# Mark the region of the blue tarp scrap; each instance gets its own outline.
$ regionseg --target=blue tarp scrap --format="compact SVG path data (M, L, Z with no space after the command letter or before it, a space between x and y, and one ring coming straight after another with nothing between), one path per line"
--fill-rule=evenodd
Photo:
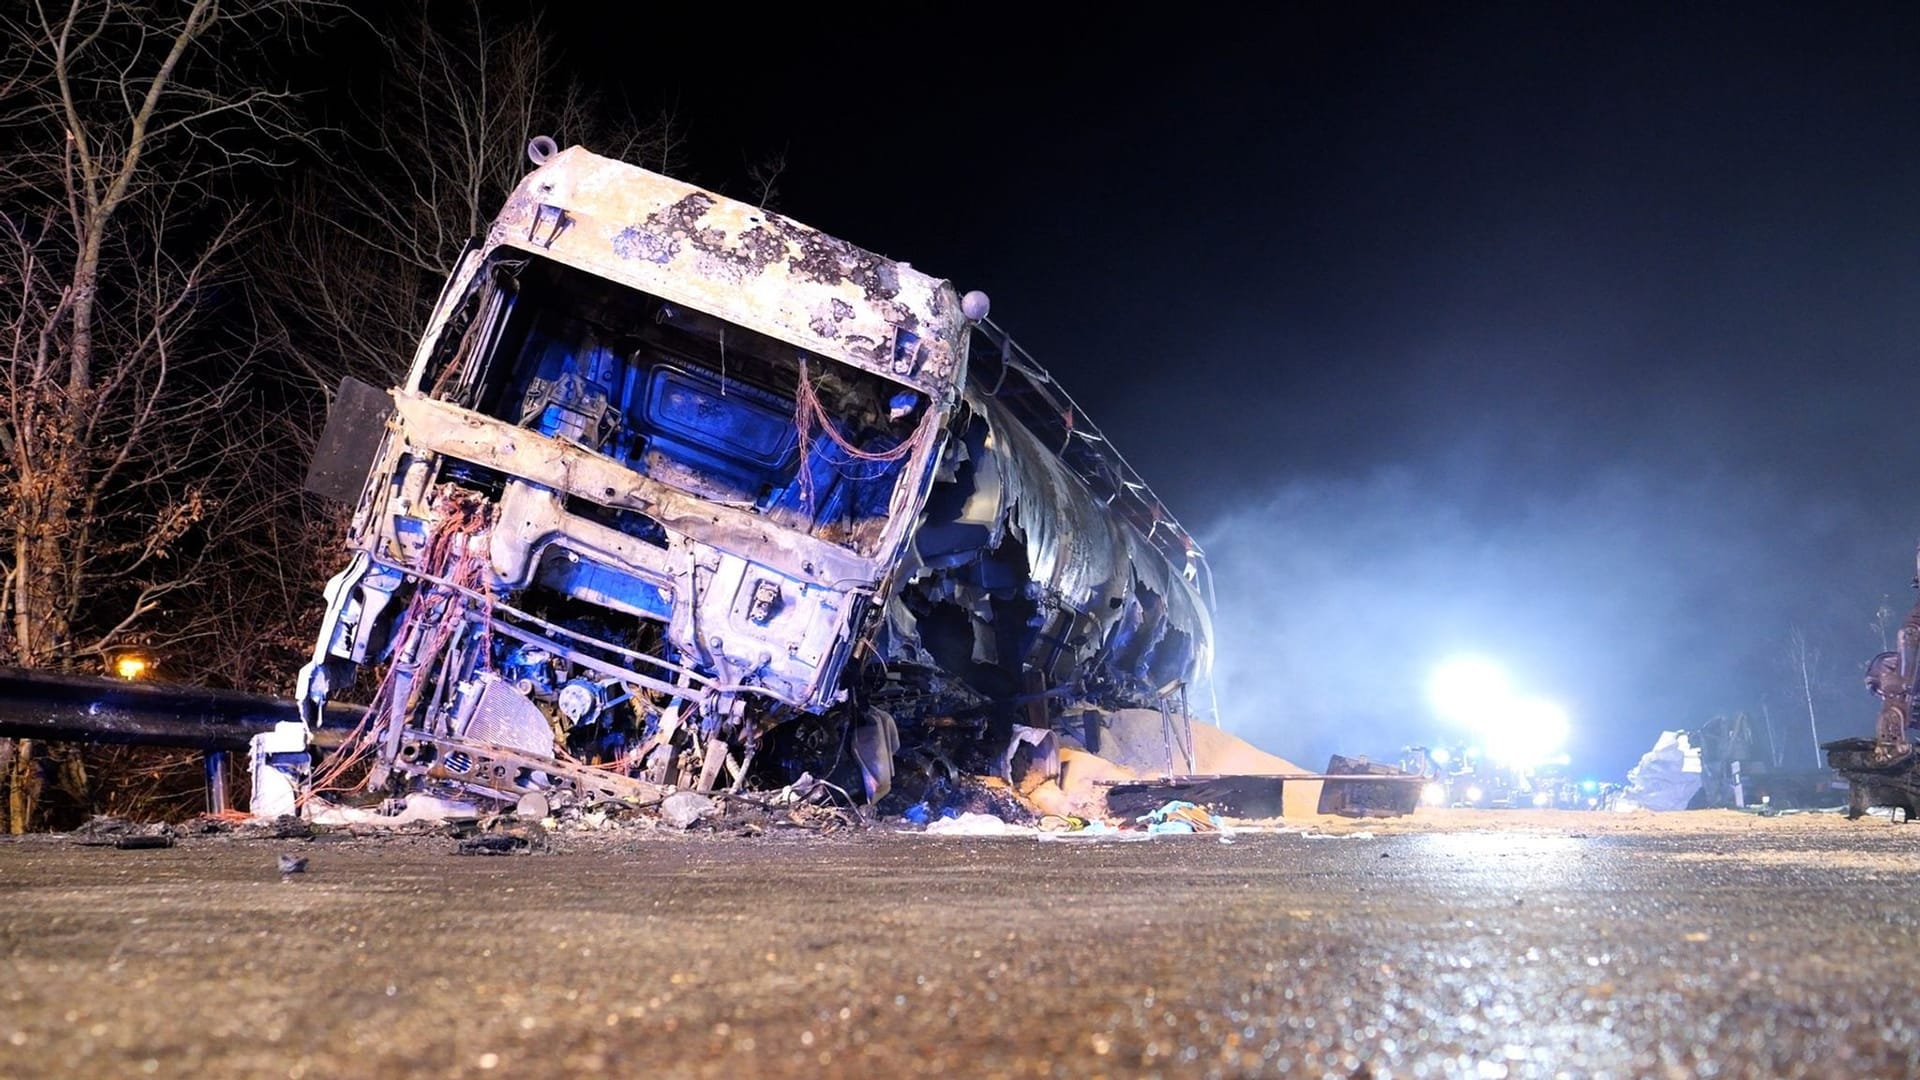
M936 818L953 818L958 816L958 811L949 805L935 812L926 801L922 801L907 808L901 815L904 820L915 824L926 825Z

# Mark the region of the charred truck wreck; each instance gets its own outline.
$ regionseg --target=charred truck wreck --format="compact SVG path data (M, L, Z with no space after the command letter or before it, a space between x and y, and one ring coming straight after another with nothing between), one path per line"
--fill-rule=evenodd
M534 167L447 283L401 389L343 391L312 476L355 504L347 539L351 561L327 586L325 621L295 693L309 721L364 668L373 701L356 739L374 791L424 790L506 802L543 789L619 796L653 784L706 789L783 784L806 772L877 799L889 789L896 759L985 762L1075 700L1096 708L1164 707L1211 666L1210 581L1202 552L1048 376L986 319L987 300L788 219L626 164L535 140Z

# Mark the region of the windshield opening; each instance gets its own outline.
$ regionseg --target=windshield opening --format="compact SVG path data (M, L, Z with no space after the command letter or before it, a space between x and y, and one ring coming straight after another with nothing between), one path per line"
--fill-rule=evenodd
M721 319L536 256L501 252L484 271L484 284L443 337L434 394L503 421L590 449L650 478L704 499L763 515L776 524L871 555L878 543L898 481L915 448L933 437L925 395L882 377L808 352Z

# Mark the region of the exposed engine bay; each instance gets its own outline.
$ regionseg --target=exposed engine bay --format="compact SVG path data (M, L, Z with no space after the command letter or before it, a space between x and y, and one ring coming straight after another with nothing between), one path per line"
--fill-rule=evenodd
M1044 728L1068 705L1178 707L1212 662L1205 556L1052 380L986 318L986 299L778 216L576 148L543 157L448 283L403 388L344 388L314 473L352 477L333 492L356 501L347 538L350 562L328 585L325 622L295 694L312 723L328 699L350 692L371 703L361 731L314 782L321 787L363 765L367 789L506 801L547 789L613 796L645 786L740 790L812 774L875 801L891 788L897 759L922 767L1001 756L1017 731Z

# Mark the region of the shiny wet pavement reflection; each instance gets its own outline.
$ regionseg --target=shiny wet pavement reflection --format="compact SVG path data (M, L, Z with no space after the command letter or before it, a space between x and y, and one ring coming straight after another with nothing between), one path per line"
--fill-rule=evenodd
M1920 825L1748 820L1714 831L1587 832L1574 814L1556 832L1472 831L1352 839L1175 837L1137 843L1042 843L1029 839L953 840L875 833L846 838L561 838L556 854L459 858L448 840L259 843L208 839L157 852L78 848L48 840L0 843L0 1075L904 1075L1911 1076L1920 1044L1911 988L1920 984ZM308 873L282 883L276 856L294 846L311 859Z

